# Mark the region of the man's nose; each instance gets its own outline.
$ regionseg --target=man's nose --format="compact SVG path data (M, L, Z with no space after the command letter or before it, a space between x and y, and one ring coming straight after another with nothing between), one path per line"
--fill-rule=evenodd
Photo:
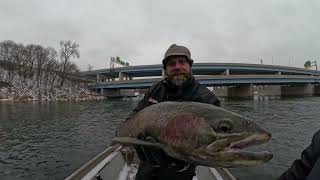
M178 62L176 62L174 66L174 68L180 69L182 66L182 64Z

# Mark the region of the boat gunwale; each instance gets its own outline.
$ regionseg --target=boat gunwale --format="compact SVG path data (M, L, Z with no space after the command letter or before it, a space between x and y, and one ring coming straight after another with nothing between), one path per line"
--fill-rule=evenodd
M65 179L68 180L76 180L81 179L88 175L93 169L97 167L98 163L99 164L109 156L110 154L115 153L121 149L123 147L120 145L116 144L116 145L108 147L107 149L100 153L83 165L69 176ZM110 158L110 160L104 163L106 164L112 160L112 158Z
M117 144L116 145L108 147L107 149L100 153L92 159L83 165L69 176L65 179L68 180L88 179L92 179L94 176L94 174L96 174L111 161L116 154L120 152L120 151L123 147L121 145ZM232 175L228 169L220 167L212 168L214 167L207 167L212 175L217 179L220 180L236 180L236 178ZM100 167L99 169L95 171L94 169L98 168L96 167ZM112 157L108 156L112 155Z

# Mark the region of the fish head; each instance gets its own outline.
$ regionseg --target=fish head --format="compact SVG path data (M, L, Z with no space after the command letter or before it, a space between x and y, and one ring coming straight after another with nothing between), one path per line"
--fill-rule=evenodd
M200 143L190 157L191 160L203 165L223 167L232 167L251 166L261 164L267 162L272 159L273 155L267 151L261 152L252 152L244 150L244 148L264 143L270 140L271 134L262 127L252 120L240 115L218 107L213 108L209 107L210 108L194 111L198 116L207 121L209 128L205 129L212 132L205 134L211 137L204 137L205 140L199 141Z

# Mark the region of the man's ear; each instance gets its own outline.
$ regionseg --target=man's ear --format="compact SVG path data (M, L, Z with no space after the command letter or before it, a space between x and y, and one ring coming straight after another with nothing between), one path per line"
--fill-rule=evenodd
M166 70L166 66L164 65L162 66L163 70Z

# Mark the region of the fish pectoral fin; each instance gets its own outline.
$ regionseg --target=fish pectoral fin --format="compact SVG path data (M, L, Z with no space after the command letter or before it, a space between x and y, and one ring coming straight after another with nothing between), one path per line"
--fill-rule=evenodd
M113 142L118 143L124 145L136 145L145 146L156 147L161 148L161 144L159 143L146 141L144 140L140 140L135 138L127 137L118 137L113 139Z

